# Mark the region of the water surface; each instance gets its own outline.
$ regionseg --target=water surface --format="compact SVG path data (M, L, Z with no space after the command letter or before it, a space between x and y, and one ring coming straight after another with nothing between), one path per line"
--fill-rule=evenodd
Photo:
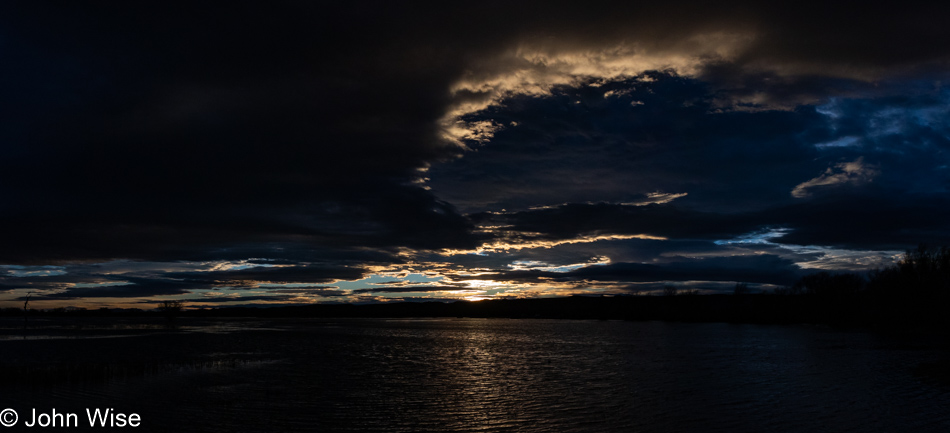
M237 319L183 322L175 329L127 324L123 328L51 332L57 339L0 340L0 351L7 378L0 387L0 405L27 414L32 407L81 412L87 407L108 407L141 414L144 423L136 431L189 431L212 432L292 431L413 432L425 431L638 432L756 432L767 431L950 432L950 387L919 373L921 365L947 365L945 350L866 333L818 327L645 322L478 319L424 319L266 320ZM83 335L109 335L127 338L87 338Z

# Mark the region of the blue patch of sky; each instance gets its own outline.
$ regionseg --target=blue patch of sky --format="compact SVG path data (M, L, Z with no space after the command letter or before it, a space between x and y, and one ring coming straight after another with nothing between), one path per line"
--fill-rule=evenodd
M742 235L732 239L718 240L714 241L714 244L719 245L747 244L773 244L772 240L779 238L787 234L790 230L786 228L769 228L767 229L761 230Z
M829 142L819 143L815 145L817 148L838 147L846 147L853 146L861 144L860 141L860 137L854 136L845 136Z
M350 290L361 289L385 286L393 284L397 282L400 283L421 284L438 282L443 280L444 276L429 276L418 273L412 273L402 277L398 276L374 274L359 280L334 282L333 285L338 287L343 290Z
M5 265L1 267L6 269L7 273L16 277L40 277L65 275L67 272L64 266L32 266L10 265Z
M901 99L899 103L887 98L877 99L853 99L832 98L826 103L815 107L816 111L830 118L832 130L838 131L840 125L853 121L853 115L860 115L866 119L867 129L863 131L863 137L852 135L837 137L827 142L817 143L816 147L823 149L860 145L869 140L908 133L908 129L924 127L933 130L946 137L947 124L950 119L950 89L940 89L937 94L918 93L910 97L913 102L910 106L902 106L907 100ZM856 107L861 107L857 113L848 113Z
M836 119L841 117L841 113L837 106L838 102L838 98L831 98L828 103L814 107L818 113L831 117L832 119Z
M126 281L106 281L108 282L90 283L76 283L72 286L75 288L95 288L104 287L125 286L133 284Z

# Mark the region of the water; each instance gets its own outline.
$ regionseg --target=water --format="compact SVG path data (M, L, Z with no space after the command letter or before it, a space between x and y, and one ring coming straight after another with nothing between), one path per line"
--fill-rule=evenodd
M0 340L4 381L0 388L0 408L15 408L23 421L32 408L80 413L80 426L86 424L84 408L106 408L141 414L143 425L133 431L255 432L299 431L396 432L454 431L495 432L817 432L950 432L950 386L920 373L920 365L950 366L946 350L865 333L816 327L639 322L476 319L377 320L291 320L234 320L185 323L176 331L146 326L53 333L57 339ZM126 338L84 338L89 335Z

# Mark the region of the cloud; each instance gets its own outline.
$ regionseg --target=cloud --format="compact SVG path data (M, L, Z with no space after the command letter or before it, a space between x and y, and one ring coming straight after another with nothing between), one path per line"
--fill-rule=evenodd
M751 255L752 256L716 257L694 259L682 258L662 264L640 263L615 263L585 267L565 273L536 270L515 270L479 277L499 281L544 283L548 281L555 282L584 282L588 284L603 284L667 281L733 281L768 284L790 284L802 275L801 269L790 260L771 255Z
M647 194L647 199L640 201L628 203L621 203L624 204L631 204L641 206L649 204L664 204L669 203L678 198L683 197L688 195L688 193L667 193L656 191Z
M339 266L302 265L296 266L215 271L191 272L175 272L164 274L169 277L208 284L246 286L254 287L260 284L269 283L328 283L343 279L348 280L361 278L366 274L366 270L362 268Z
M71 287L64 291L52 293L39 293L34 297L38 300L100 298L136 298L186 294L203 287L192 282L164 279L130 278L129 284L116 286L78 287Z
M948 191L950 177L947 74L950 28L942 23L950 7L941 3L902 8L804 2L791 9L751 1L639 3L595 2L581 9L532 1L484 4L482 10L505 12L473 14L469 4L445 4L420 10L387 3L322 5L286 2L262 8L251 4L171 6L165 3L0 5L5 58L18 67L0 70L2 81L15 84L0 103L0 196L0 287L66 297L162 297L229 287L254 290L262 285L338 285L349 289L376 272L433 272L448 284L461 274L535 275L565 294L588 281L611 286L610 272L630 278L674 278L678 268L691 278L728 278L676 254L708 257L761 252L797 263L813 263L824 252L790 250L796 245L868 252L902 249L921 241L950 242ZM777 226L787 231L771 245L715 244ZM741 266L734 272L764 281L782 281L786 262L745 259L744 263L784 271L759 275ZM820 265L848 267L872 261L844 255ZM610 265L556 272L598 257L610 259ZM548 265L518 272L508 265L534 262ZM520 293L541 294L540 285Z
M471 288L461 284L457 285L436 285L414 286L380 287L352 290L352 293L356 294L375 293L406 293L429 292L433 292L456 291L469 289Z
M590 17L599 27L558 16L565 11L547 9L547 26L532 29L532 18L520 17L528 30L490 53L477 56L451 88L453 99L441 121L444 137L463 145L465 141L484 142L499 128L497 123L490 131L480 126L485 123L469 117L518 96L547 97L558 87L603 83L636 77L648 71L664 71L712 82L722 94L717 106L743 110L794 109L797 105L820 102L831 94L845 95L857 88L867 89L876 80L910 71L945 66L949 57L947 44L933 44L939 36L947 36L936 21L931 28L918 28L908 23L931 20L921 11L903 11L897 14L890 8L865 7L857 18L851 8L803 5L790 14L765 5L746 2L725 2L708 9L691 3L673 13L663 9L677 6L646 7L640 3L632 11L615 4L602 9L615 15ZM945 7L934 6L930 13L947 12Z
M872 181L879 173L877 169L864 164L863 158L859 158L854 161L836 164L833 168L829 168L821 175L797 185L791 192L791 195L796 198L806 198L812 195L811 189L818 187L825 187L843 185L861 185Z
M923 196L897 197L885 195L843 192L824 196L816 195L814 199L791 205L769 209L755 216L759 221L769 221L775 225L789 228L788 233L774 241L778 243L793 245L813 245L847 249L892 250L902 250L910 248L923 241L939 244L950 243L950 208L944 196Z
M746 112L716 112L716 92L705 82L668 73L650 72L640 76L596 86L582 85L555 89L551 96L540 98L514 96L473 119L493 119L501 124L517 124L497 132L491 142L462 158L431 167L427 174L433 192L467 212L495 209L519 210L532 207L589 202L642 203L666 201L650 194L688 194L674 197L678 202L716 201L721 207L776 200L776 193L801 181L817 163L814 142L826 141L834 133L828 117L813 110ZM748 172L747 166L770 166L770 181L760 182ZM609 92L624 92L607 98ZM636 100L643 105L630 105Z
M450 88L455 100L442 121L444 137L461 145L467 140L481 142L488 141L501 126L486 127L485 121L465 121L465 117L502 103L513 96L545 97L551 95L552 89L559 86L576 87L583 84L616 81L639 76L648 71L672 71L680 75L691 76L696 74L704 62L731 60L753 37L749 34L721 32L691 35L667 47L631 42L598 48L562 47L540 43L524 42L481 64L490 65L488 70L468 70L465 75ZM605 96L615 94L608 92Z
M504 239L482 245L472 250L444 250L443 254L447 255L468 254L482 254L486 252L493 252L526 249L549 248L567 244L590 243L604 241L638 239L664 240L666 238L643 234L620 234L584 235L569 239L560 239L556 240L542 239L538 236L513 232L502 235Z
M250 294L238 293L204 292L202 297L186 298L181 298L182 301L193 305L235 303L242 303L239 305L252 305L255 303L312 303L321 300L321 298L337 298L347 294L340 291L329 289L324 290L306 289L307 290L293 291L269 290L265 293L258 293Z
M552 246L561 244L626 239L642 239L659 240L689 237L713 239L747 232L760 223L746 215L727 215L686 209L669 204L630 205L599 203L595 204L574 204L510 213L490 213L477 215L476 219L508 244L516 245L521 242L525 247L540 246Z

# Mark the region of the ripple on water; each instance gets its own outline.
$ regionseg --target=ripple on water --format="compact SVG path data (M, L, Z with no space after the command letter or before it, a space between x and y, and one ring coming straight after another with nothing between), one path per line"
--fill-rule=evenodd
M936 350L899 350L870 334L791 326L522 320L444 319L436 320L309 320L228 324L228 332L189 332L124 339L121 350L108 340L96 343L100 349L114 351L92 361L157 359L154 369L132 374L106 371L107 380L54 383L42 390L19 387L25 400L66 407L94 404L140 412L154 431L468 431L491 432L701 431L742 432L775 431L950 431L950 392L946 386L921 379L913 366L946 359L946 353ZM38 349L53 342L18 342L16 350ZM70 352L68 345L46 354L51 358Z

